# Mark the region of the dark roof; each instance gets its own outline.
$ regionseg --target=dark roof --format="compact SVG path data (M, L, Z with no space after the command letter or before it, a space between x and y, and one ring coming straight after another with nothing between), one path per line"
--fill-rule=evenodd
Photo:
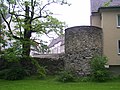
M52 40L50 44L47 46L50 48L54 46L54 45L59 43L60 41L62 46L63 44L64 46L64 36L61 36L57 37L57 38Z
M91 0L91 12L98 12L98 9L101 7L105 7L104 4L110 0ZM111 4L107 7L117 6L120 6L120 0L112 0L113 1L109 3Z

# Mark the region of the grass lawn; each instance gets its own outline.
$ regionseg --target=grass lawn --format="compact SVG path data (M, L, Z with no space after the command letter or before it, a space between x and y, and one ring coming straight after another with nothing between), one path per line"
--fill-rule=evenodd
M26 79L28 80L24 80L12 81L0 80L0 90L120 90L120 80L118 81L111 81L103 83L88 82L84 82L68 83L61 83L56 81L52 79L42 80L38 80Z

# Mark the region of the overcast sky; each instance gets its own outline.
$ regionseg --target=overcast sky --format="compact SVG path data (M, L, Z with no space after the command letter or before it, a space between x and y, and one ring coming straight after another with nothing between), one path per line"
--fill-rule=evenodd
M90 23L90 0L67 0L70 4L71 2L71 6L63 5L64 6L57 5L51 6L51 9L55 15L53 16L57 17L60 21L65 21L67 23L69 27L76 26L85 25L89 25Z
M69 26L68 27L78 26L85 25L90 25L90 0L67 0L70 4L71 2L71 6L65 5L60 6L62 5L50 5L50 7L47 7L54 13L54 17L58 18L60 21L67 22L65 23ZM50 42L51 40L52 39L45 36L42 36L43 40ZM57 38L55 37L58 37L54 34L49 34L49 36Z

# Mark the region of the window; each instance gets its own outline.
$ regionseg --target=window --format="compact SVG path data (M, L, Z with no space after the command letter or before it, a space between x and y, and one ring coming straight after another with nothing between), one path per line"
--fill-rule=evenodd
M120 15L118 15L117 20L118 20L117 23L118 25L116 26L120 27Z
M118 40L118 54L120 54L120 40Z

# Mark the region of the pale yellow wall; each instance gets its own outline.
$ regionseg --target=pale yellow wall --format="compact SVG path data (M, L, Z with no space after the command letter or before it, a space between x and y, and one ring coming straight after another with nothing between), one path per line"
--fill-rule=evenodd
M112 65L120 65L120 55L118 55L118 52L117 41L120 40L120 28L117 27L117 15L120 14L120 12L110 11L104 11L106 12L101 12L102 21L101 22L101 28L103 28L104 39L103 43L104 41L104 47L103 45L104 49L103 48L104 55L105 55L107 56L109 60L109 64Z
M100 15L98 14L96 15L91 15L91 25L94 26L101 27L101 22Z
M106 55L108 57L109 61L108 60L109 65L120 65L120 55L118 53L117 41L120 40L120 28L117 27L117 15L120 14L120 11L111 11L107 10L109 11L102 11L101 14L101 19L100 21L100 16L97 15L96 17L95 15L91 17L91 25L101 27L103 30L103 37L104 35L103 40L103 49L104 55Z

